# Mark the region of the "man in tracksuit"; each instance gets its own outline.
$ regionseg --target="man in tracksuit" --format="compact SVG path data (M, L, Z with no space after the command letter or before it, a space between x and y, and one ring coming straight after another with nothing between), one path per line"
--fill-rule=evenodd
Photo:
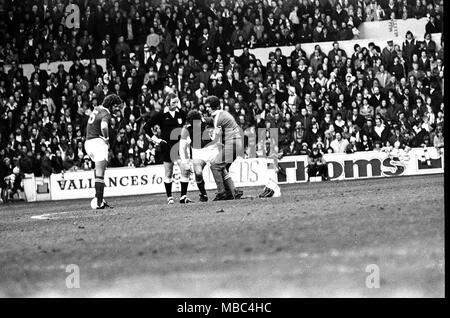
M238 190L237 190L229 173L229 169L231 165L238 156L243 157L244 152L242 131L231 114L221 109L219 98L215 96L211 96L206 99L205 105L212 116L204 119L206 123L214 127L214 134L221 134L222 145L216 157L211 162L211 170L216 183L218 192L214 201L237 199L241 199L243 192Z

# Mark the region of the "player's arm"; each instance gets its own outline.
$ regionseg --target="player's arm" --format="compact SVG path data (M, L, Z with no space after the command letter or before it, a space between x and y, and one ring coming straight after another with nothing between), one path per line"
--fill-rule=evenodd
M147 120L145 123L142 128L145 133L149 138L153 137L154 133L153 132L153 127L157 124L159 123L159 114L158 114L152 113L154 114L150 114L147 118Z
M187 128L183 126L180 137L179 149L180 159L183 161L190 159L189 150L189 140L188 142L189 137L189 133Z
M205 133L208 133L209 137L211 140L210 144L209 142L208 145L209 145L217 143L221 141L221 134L219 133L215 133L215 130L213 126L208 125L206 130Z
M220 115L221 117L222 112L219 112L214 118L210 118L212 119L212 123L211 125L213 128L213 132L211 136L212 141L213 140L216 140L219 135L220 135L222 131L221 120Z
M202 121L208 125L208 126L213 127L214 125L214 119L211 117L202 117Z
M151 115L150 114L148 121L144 124L143 129L146 135L146 137L150 139L157 144L158 144L163 141L163 140L159 138L154 134L153 129L155 125L159 125L161 128L161 113L155 113Z
M110 113L102 118L100 126L103 139L108 145L109 143L109 123L111 118Z
M202 117L202 122L203 122L208 126L212 128L212 132L210 133L210 137L213 142L215 142L219 139L218 136L219 135L218 131L215 126L215 119L212 117ZM218 114L217 116L219 116Z

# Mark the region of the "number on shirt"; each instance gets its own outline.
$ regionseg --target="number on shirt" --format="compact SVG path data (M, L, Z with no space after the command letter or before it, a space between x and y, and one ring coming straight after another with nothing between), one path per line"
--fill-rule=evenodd
M98 113L98 111L97 110L93 110L91 114L88 121L89 124L93 124L95 120L96 116Z

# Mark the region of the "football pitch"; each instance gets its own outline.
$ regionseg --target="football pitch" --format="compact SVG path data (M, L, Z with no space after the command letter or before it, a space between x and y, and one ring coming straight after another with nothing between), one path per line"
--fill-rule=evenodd
M282 197L266 199L255 198L262 188L243 189L247 199L231 201L167 205L163 195L112 198L108 200L116 209L94 211L90 209L89 199L79 200L0 205L0 297L307 297L444 297L444 175L421 176L281 185ZM69 264L74 264L79 271L79 288L67 288L68 276L72 274ZM190 192L190 197L197 201L197 192ZM215 194L209 191L210 199Z

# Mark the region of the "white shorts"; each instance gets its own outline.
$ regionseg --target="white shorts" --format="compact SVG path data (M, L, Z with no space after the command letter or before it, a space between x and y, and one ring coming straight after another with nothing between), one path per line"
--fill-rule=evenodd
M104 161L108 161L108 146L103 139L99 138L95 138L93 139L87 140L85 143L85 149L87 154L88 154L92 161L97 162Z
M205 148L199 149L192 148L192 159L195 160L202 160L206 162L206 163L210 163L219 154L219 150L218 146L214 145L215 146L209 146Z

